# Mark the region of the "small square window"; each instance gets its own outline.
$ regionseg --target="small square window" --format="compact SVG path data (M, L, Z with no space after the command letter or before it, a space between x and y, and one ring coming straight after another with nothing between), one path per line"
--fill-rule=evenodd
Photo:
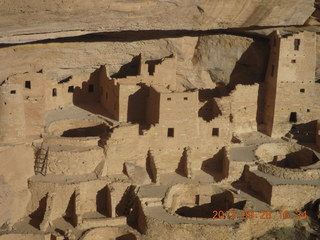
M74 92L74 86L69 86L68 89L69 94L70 93Z
M58 89L54 88L52 90L52 96L55 97L57 96L57 90Z
M16 90L12 90L11 89L10 94L16 94Z
M167 136L170 137L174 137L174 128L168 128Z
M212 136L219 136L219 128L213 128L212 131Z
M171 101L171 98L169 97L168 96L167 101Z
M292 59L291 62L292 63L296 63L296 59Z
M300 89L300 91L301 93L305 93L305 89Z
M25 88L30 89L31 89L31 81L25 81Z
M184 97L184 100L187 101L188 99L188 97Z
M307 109L307 112L310 112L310 109Z
M93 84L89 84L88 88L88 92L94 92L94 85Z

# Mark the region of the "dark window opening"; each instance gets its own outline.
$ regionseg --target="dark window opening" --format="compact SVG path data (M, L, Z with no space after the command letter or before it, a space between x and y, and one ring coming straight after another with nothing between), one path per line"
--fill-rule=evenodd
M298 51L300 46L300 39L294 39L294 50Z
M300 89L300 91L301 93L305 93L305 89Z
M184 97L184 100L187 101L188 99L188 97Z
M310 109L307 109L307 112L310 112Z
M93 84L89 84L88 88L88 92L94 92L94 85Z
M156 68L156 65L161 64L163 60L164 59L159 59L155 60L149 60L144 63L148 64L148 72L150 76L153 76L155 72Z
M272 78L274 75L275 68L274 65L272 65L271 74Z
M10 94L16 94L16 90L12 90L11 89Z
M55 97L57 96L57 90L58 89L54 88L52 90L52 96Z
M174 137L174 128L168 128L167 136L170 137Z
M219 128L213 128L212 131L212 136L219 136Z
M297 122L297 113L295 112L291 112L290 115L289 121L295 123Z
M292 59L291 62L292 63L296 63L296 59Z
M148 64L148 71L150 76L153 76L155 71L155 64Z
M29 81L25 81L25 88L31 89L31 82Z
M167 101L171 101L171 98L167 98Z
M70 93L74 92L74 86L69 86L68 89L69 94Z
M58 84L62 84L68 82L72 79L72 76L70 76L66 78L59 81L58 80Z

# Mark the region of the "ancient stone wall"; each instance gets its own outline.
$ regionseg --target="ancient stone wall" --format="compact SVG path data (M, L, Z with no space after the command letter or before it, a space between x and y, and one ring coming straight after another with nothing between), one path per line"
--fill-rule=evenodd
M146 116L146 120L148 124L154 124L152 125L159 123L160 115L160 93L156 91L153 87L150 87L149 90L149 95L147 101Z
M119 91L120 86L112 79L110 79L106 71L106 66L102 66L100 69L99 77L100 93L100 100L101 104L111 117L116 120L119 120L119 95L120 89Z
M260 163L259 162L258 169L258 170L264 173L272 175L278 177L290 180L316 180L320 179L320 169L309 169L305 170L299 169L291 169L279 167L270 164Z
M103 151L103 149L99 147L83 148L78 149L73 147L69 147L69 148L57 150L52 148L49 148L47 163L47 174L60 175L60 174L67 175L80 175L85 174L94 173L100 163L105 161L105 157Z
M25 120L25 111L23 99L22 87L18 84L7 84L5 83L0 86L0 142L4 143L17 142L24 141L26 133Z
M316 143L320 148L320 120L318 120L317 123L316 138Z
M26 135L27 136L38 136L43 133L45 110L45 102L44 89L46 77L43 73L31 73L27 73L14 75L8 78L8 82L11 83L19 84L21 87L25 112Z
M270 205L273 198L273 187L267 180L263 178L258 176L250 171L248 166L245 166L244 173L244 180L253 191L259 194L262 199Z
M194 160L192 163L192 170L201 170L204 161L211 161L213 157L231 138L229 130L223 123L223 121L219 122L219 125L215 124L215 120L210 123L204 122L205 125L210 124L211 127L206 127L201 131L207 130L206 134L210 135L208 139L201 136L187 135L183 132L172 137L167 137L168 129L159 125L153 126L149 129L143 132L141 136L139 133L139 127L137 124L131 125L125 125L114 128L112 133L106 144L107 153L106 158L106 165L109 173L121 173L123 169L123 163L130 158L130 162L145 168L148 150L153 149L155 155L159 160L158 168L163 172L174 172L178 167L182 157L183 153L185 147L192 146L192 155ZM212 136L212 125L213 126L221 126L221 136Z
M319 102L320 95L318 93L320 90L320 85L315 82L315 68L316 34L309 32L303 32L281 37L275 33L270 36L270 56L268 69L266 75L266 100L264 117L265 129L266 133L275 137L281 136L290 131L292 124L297 123L305 123L317 119L320 113L320 107L315 103Z
M231 105L230 114L232 114L232 121L234 128L234 132L238 134L245 132L257 131L257 115L258 111L257 110L258 102L259 84L255 84L253 85L237 85L235 90L231 93L230 98Z

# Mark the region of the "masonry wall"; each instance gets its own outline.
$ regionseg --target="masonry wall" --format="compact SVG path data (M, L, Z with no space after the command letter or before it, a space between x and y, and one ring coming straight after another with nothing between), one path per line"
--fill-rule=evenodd
M21 87L23 99L23 102L25 110L25 123L27 127L26 130L26 136L39 136L43 131L45 111L44 84L45 86L45 75L41 73L24 73L22 74L18 74L11 77L7 80L11 83L19 84Z
M316 143L318 146L319 148L320 146L320 120L318 120L317 123L316 139Z
M237 85L235 90L232 93L230 97L231 104L231 108L232 120L234 127L234 132L237 133L249 132L253 131L257 131L257 114L259 85L255 84L253 85Z
M261 130L266 134L270 136L272 135L273 126L274 118L275 104L277 92L277 78L279 66L278 59L279 59L280 43L280 39L275 31L270 36L269 45L270 51L269 56L269 60L265 80L265 95L264 106L263 125Z
M106 73L106 69L103 65L100 70L99 80L100 96L100 100L101 104L103 107L107 112L110 117L116 120L119 120L119 102L120 88L118 84L113 80L108 77Z
M22 89L19 84L5 84L0 85L0 143L12 142L16 142L23 141L25 138L26 133L25 120L25 111L23 99Z
M145 118L145 114L146 96L144 92L144 88L141 88L140 86L132 84L120 84L119 89L120 87L119 96L119 120L117 121L124 122L134 122L134 123L143 121Z
M266 93L267 99L265 109L265 122L267 125L266 132L275 137L279 137L290 131L292 124L309 122L316 119L320 114L320 107L318 103L320 99L319 90L320 92L320 84L315 82L315 67L316 61L315 57L316 49L316 37L315 33L307 32L302 32L294 35L280 38L280 46L279 50L277 46L276 34L271 40L271 46L273 40L276 44L272 47L266 79ZM274 115L272 113L273 105L274 107ZM280 52L278 57L276 51ZM275 91L275 80L277 82ZM273 96L274 91L277 96ZM271 125L273 128L271 131Z
M155 124L159 123L159 121L160 115L159 117L160 111L159 113L160 107L160 93L155 90L154 88L150 87L149 89L149 93L147 101L146 118L147 123L150 124Z
M223 135L226 134L229 136L227 127L225 132L221 137L215 136L207 137L190 135L190 136L179 135L172 137L167 137L167 129L158 125L154 126L140 134L139 133L139 126L136 124L133 125L128 125L115 128L106 143L107 154L106 157L106 162L107 172L110 174L120 174L123 170L123 165L125 161L133 163L144 168L146 167L147 155L148 151L152 149L155 157L158 159L158 163L157 167L161 173L172 172L176 171L182 158L184 149L186 147L191 147L192 157L192 170L201 170L204 161L212 161L213 156L224 146L228 138L224 138ZM209 134L211 134L212 128L210 126L210 130Z
M171 88L171 89L175 89L176 85L176 65L177 61L176 57L171 57L173 58L167 58L158 65L155 66L154 79L152 79L153 84L158 84L158 83L163 86Z
M198 115L198 92L197 91L193 92L183 92L165 93L161 92L160 95L159 123L163 130L159 133L167 136L169 133L169 128L173 128L173 134L175 138L176 136L183 137L190 137L199 135ZM164 130L167 129L167 131Z
M93 180L95 181L81 182L80 185L80 205L81 213L100 212L98 213L106 214L106 217L111 217L111 216L115 217L117 214L116 207L120 202L125 192L129 185L128 183L110 183L105 180Z
M29 188L31 192L31 200L28 206L26 214L27 215L31 214L31 216L42 220L43 215L46 207L46 195L48 192L56 194L54 203L52 207L54 210L51 217L52 219L56 219L65 215L68 206L72 196L75 190L75 184L62 184L47 182L40 182L29 180Z
M70 79L63 81L63 79L59 81L50 79L46 81L45 86L44 92L46 105L45 109L48 110L58 108L59 106L72 105L70 104L79 105L87 105L95 103L96 105L99 101L98 96L99 92L97 76L96 72L91 74L87 73L74 75L65 79ZM89 91L89 85L93 86L92 88L93 92Z
M273 195L273 187L267 180L263 178L258 176L252 172L250 171L248 166L245 166L244 173L244 179L248 186L255 192L259 194L266 203L271 204L271 202Z
M54 151L49 148L49 151L47 163L47 174L58 175L78 175L94 173L100 163L104 162L105 158L102 148L98 147L92 148L76 148L56 150Z

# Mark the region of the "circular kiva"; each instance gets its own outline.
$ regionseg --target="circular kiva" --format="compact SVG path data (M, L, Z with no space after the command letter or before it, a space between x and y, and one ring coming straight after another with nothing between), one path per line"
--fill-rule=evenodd
M258 170L264 173L268 174L285 179L292 180L313 180L320 179L320 164L319 157L310 149L294 143L267 143L259 146L255 152L256 155L259 160L258 165Z

